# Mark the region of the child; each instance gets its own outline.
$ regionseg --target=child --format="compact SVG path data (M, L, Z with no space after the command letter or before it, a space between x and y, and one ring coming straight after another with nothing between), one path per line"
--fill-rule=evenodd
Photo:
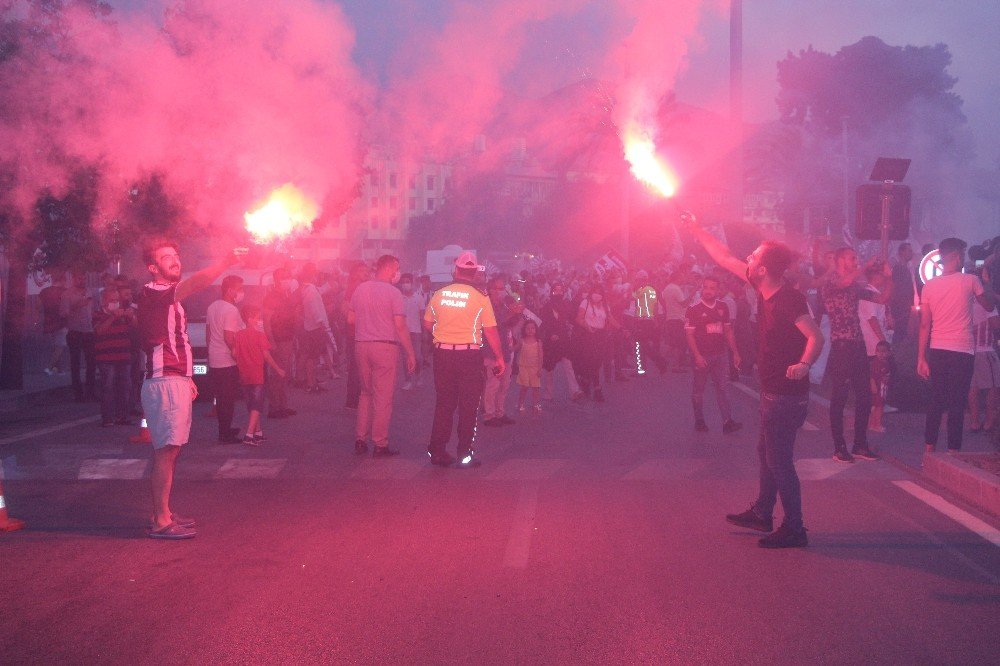
M890 344L886 340L881 340L876 345L875 356L871 357L871 365L870 376L873 404L869 426L870 430L881 433L886 432L881 422L884 411L888 385L892 370L893 361Z
M515 357L518 368L516 381L519 386L518 408L520 412L525 412L525 400L530 390L533 394L528 406L533 405L536 412L540 412L539 392L541 383L542 357L542 344L537 335L537 324L530 320L523 324L520 339L515 348Z
M242 309L242 316L247 328L236 333L234 348L234 352L241 381L247 392L247 404L249 416L243 443L252 446L260 446L264 439L260 423L260 417L265 401L265 361L281 378L285 377L285 372L274 360L269 350L271 346L264 332L260 307L248 305Z

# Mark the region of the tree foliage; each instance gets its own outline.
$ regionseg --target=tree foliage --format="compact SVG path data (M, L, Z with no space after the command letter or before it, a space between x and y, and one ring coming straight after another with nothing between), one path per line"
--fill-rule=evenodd
M905 157L914 160L907 181L915 190L914 218L918 222L954 205L962 176L973 155L971 138L962 109L962 100L954 91L956 79L947 72L952 59L948 46L892 46L875 37L867 37L832 54L810 49L789 54L777 64L779 91L777 101L781 122L763 127L747 146L747 164L752 186L768 186L784 192L783 215L793 228L806 207L819 206L838 213L844 208L844 179L852 196L854 187L864 181L878 156ZM835 226L845 221L838 214Z

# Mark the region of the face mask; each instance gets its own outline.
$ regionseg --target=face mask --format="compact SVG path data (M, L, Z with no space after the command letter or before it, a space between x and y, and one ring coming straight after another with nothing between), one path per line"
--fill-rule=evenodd
M400 286L402 292L410 295L413 291L413 287L412 283L402 283Z
M106 310L110 313L118 311L121 307L120 302L109 302L106 306Z
M235 303L238 304L242 302L244 300L245 294L243 291L239 291L235 296Z
M279 281L279 286L283 291L288 292L292 290L293 284L293 280L289 279L283 279Z
M590 297L594 303L598 303L602 302L603 299L603 295L599 294L594 294Z
M259 331L263 332L264 330L264 326L262 321L259 321L254 324L254 328Z
M391 279L391 283L395 285L396 284L400 281L400 277L401 275L399 271L397 271L393 276Z

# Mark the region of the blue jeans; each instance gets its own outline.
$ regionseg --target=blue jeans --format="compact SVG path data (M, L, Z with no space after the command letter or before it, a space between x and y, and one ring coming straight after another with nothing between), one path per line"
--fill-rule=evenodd
M131 364L127 362L101 362L96 365L101 384L101 416L104 423L127 420L131 399Z
M755 512L763 518L772 517L776 500L780 495L784 516L784 526L792 530L803 528L800 484L793 462L793 452L796 432L804 423L807 415L808 395L784 395L761 393L760 418L761 422L758 447L760 470L759 495L754 505Z
M696 421L704 421L704 394L708 380L711 378L714 385L716 398L723 421L729 421L732 417L732 413L728 395L728 384L729 358L727 353L711 355L703 355L707 363L707 367L703 369L695 367L693 373L693 381L692 400Z

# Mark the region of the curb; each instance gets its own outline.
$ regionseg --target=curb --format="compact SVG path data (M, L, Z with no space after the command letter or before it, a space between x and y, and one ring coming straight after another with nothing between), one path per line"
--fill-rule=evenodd
M72 387L68 386L58 386L32 391L16 390L6 391L0 391L0 413L7 411L16 411L30 408L39 404L55 400L68 401L73 399Z
M957 458L953 454L941 453L925 453L923 457L923 472L928 479L948 490L974 506L994 516L1000 517L1000 477L984 471ZM979 454L962 454L969 456L974 456Z

